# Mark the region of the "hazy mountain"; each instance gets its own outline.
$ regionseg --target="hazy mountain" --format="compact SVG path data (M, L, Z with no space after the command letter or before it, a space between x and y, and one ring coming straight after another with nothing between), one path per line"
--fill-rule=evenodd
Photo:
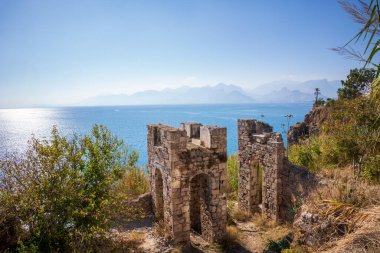
M240 87L232 85L221 84L215 85L216 86L190 87L186 86L175 89L166 89L159 91L151 90L140 92L130 95L123 95L125 94L115 95L99 96L84 101L81 105L132 105L165 104L224 104L229 103L233 104L242 103L250 103L254 102L254 99L246 94Z
M341 87L341 82L337 80L329 81L325 79L319 80L311 80L302 82L290 81L279 81L268 83L247 91L249 95L255 96L260 95L267 95L273 92L283 90L281 89L286 88L291 91L298 91L302 93L314 94L315 88L319 88L323 96L326 97L335 98L337 95L337 89Z
M124 94L99 96L85 100L79 105L138 105L161 104L231 104L252 103L256 102L265 103L286 103L307 102L315 100L314 91L316 87L320 88L323 98L332 97L336 97L336 92L340 85L340 81L330 81L323 79L321 80L313 80L302 82L282 81L269 83L250 90L244 90L240 87L235 85L228 85L221 83L214 86L193 87L185 86L175 89L153 90L149 90L129 95Z
M315 95L311 93L305 93L298 90L289 90L289 89L285 87L278 90L276 90L264 95L257 95L253 97L255 97L257 102L264 103L292 103L307 102L314 101L315 97ZM326 97L322 96L320 97L324 98Z

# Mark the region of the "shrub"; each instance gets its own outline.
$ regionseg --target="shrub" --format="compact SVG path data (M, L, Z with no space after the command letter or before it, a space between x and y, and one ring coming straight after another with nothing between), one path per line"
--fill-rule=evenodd
M236 249L240 246L239 241L239 236L240 232L238 228L235 226L227 226L226 231L226 235L224 240L220 246L221 246L221 251L219 248L218 253L219 251L226 252L235 252L239 251Z
M133 166L136 161L136 152L129 153L122 141L112 134L106 127L95 125L91 133L82 137L75 136L71 139L61 136L54 126L49 140L40 140L33 137L24 156L14 154L1 163L0 172L1 177L0 188L0 226L7 231L15 230L14 238L20 238L19 245L20 250L30 250L35 249L39 252L66 251L75 251L74 247L79 241L82 245L88 245L102 237L107 227L115 205L115 200L112 190L115 184L123 177L124 169ZM15 250L16 244L4 246Z
M341 165L346 165L352 163L361 165L365 163L366 158L374 156L380 152L380 122L379 118L380 112L380 100L372 100L366 97L362 96L349 100L345 99L336 101L332 107L331 112L322 126L322 134L330 141L326 147L334 147L334 162L338 162ZM327 148L325 153L329 153L329 148Z
M276 252L280 253L284 251L283 250L289 249L292 241L293 239L293 234L290 233L278 241L269 240L265 249L271 252Z
M247 212L238 208L237 208L233 211L232 216L232 217L236 219L238 221L243 222L248 221L249 217L250 219L250 214Z
M370 157L364 164L363 168L362 177L372 182L379 183L380 183L380 155L375 155L377 156Z
M317 171L320 167L320 163L322 158L321 155L321 146L320 139L317 137L312 137L308 139L299 144L293 145L289 148L288 156L289 160L295 164L306 167L312 171Z
M227 190L230 195L231 196L235 196L236 199L238 188L238 174L239 166L238 155L236 154L234 154L230 156L229 157L227 161Z

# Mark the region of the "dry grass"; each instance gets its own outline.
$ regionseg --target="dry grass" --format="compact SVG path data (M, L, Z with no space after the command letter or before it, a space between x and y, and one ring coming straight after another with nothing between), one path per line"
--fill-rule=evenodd
M361 227L354 231L350 234L337 242L335 247L331 248L328 252L335 253L351 252L364 253L376 253L380 252L380 206L376 206L367 210L363 210L362 213L365 213L368 218L363 223Z
M309 232L316 240L315 247L319 250L330 247L334 243L348 237L351 233L356 235L356 239L350 241L355 241L363 246L367 245L370 248L377 248L369 245L380 245L380 238L371 237L380 233L379 223L376 229L367 235L365 233L357 234L361 227L365 226L373 215L365 211L380 205L380 185L372 185L354 178L351 167L332 171L321 171L322 179L323 184L319 186L315 192L309 196L303 210L317 215L320 223L315 223ZM350 251L340 251L343 252L372 252L370 251Z
M236 209L232 211L232 217L238 221L240 222L244 222L249 220L250 216L250 214L240 209L236 208L234 208Z
M160 220L154 224L153 227L153 233L158 236L163 238L164 240L168 242L172 240L172 238L171 234L167 225L164 221L165 220Z
M328 172L324 171L322 176L326 177L326 174L329 173L328 175L329 181L327 185L318 189L310 198L318 201L327 199L347 204L351 204L357 207L364 207L374 205L380 205L380 185L374 185L354 178L353 173L351 168L346 168Z
M278 225L275 221L266 219L261 216L263 215L254 215L252 221L258 228L262 229L266 230L264 229L274 228Z
M226 242L230 244L234 244L238 243L239 237L239 235L240 231L234 226L228 226L226 230Z

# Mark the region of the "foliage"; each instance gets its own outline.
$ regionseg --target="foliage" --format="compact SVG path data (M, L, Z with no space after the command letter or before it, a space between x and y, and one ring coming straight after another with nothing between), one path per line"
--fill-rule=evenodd
M362 175L362 177L371 181L378 183L380 183L380 155L376 155L372 157L371 157L365 162L363 167L364 167Z
M350 74L347 76L347 80L343 81L344 80L341 81L342 85L342 88L338 89L338 95L339 99L353 99L358 97L364 94L368 94L370 92L371 88L371 84L375 78L375 70L373 69L367 69L363 68L361 69L356 69L350 70Z
M320 99L319 97L321 94L320 89L319 88L315 88L315 92L314 93L315 97L315 101L314 105L316 105Z
M357 175L374 182L378 182L380 177L377 157L380 153L380 99L375 99L366 95L371 89L370 84L374 77L374 70L364 69L359 70L355 69L350 71L346 81L342 81L343 88L338 91L340 97L336 100L329 100L325 106L328 111L327 117L322 125L318 136L313 136L308 139L302 141L298 144L290 147L288 152L290 161L294 163L308 168L313 171L319 170L324 167L331 167L344 166L352 164Z
M0 190L0 236L7 231L14 230L14 237L19 238L19 250L45 252L74 250L76 244L90 245L92 240L97 240L102 237L107 227L115 205L114 186L123 176L125 168L133 167L138 157L135 152L129 153L123 142L113 135L106 127L95 125L91 133L82 137L75 136L71 139L61 136L54 126L49 140L40 140L34 137L29 142L29 147L24 156L13 155L1 162L0 173L1 177Z
M375 79L372 84L374 92L373 95L375 98L380 89L380 65L378 62L378 54L380 50L380 38L379 40L380 31L379 27L380 23L380 6L378 0L371 0L368 5L365 1L359 0L359 4L358 6L348 1L340 1L343 8L352 16L353 20L364 27L347 43L342 47L335 48L334 50L344 55L347 55L353 59L361 61L365 63L365 66L372 65L376 70ZM356 51L349 47L352 42L356 43L361 39L366 47L362 53Z
M298 247L290 247L292 248L282 250L281 253L303 253L306 251L304 251Z
M282 251L290 248L290 245L293 239L293 235L290 233L283 238L277 241L271 240L269 240L267 246L266 245L266 250L273 252L276 252L281 253Z
M226 235L224 240L221 246L222 246L223 252L236 252L240 244L239 241L239 237L240 233L239 229L235 226L227 226L226 231Z
M319 98L314 102L313 107L323 106L326 102L323 98Z
M322 152L321 151L321 145L319 137L312 137L303 141L298 144L293 145L289 148L288 155L289 160L293 163L298 165L303 166L311 170L311 171L315 171L319 169L321 165L320 161Z
M250 217L251 216L250 213L247 212L238 208L236 209L232 212L232 217L238 221L240 222L244 222L248 221L248 220Z
M380 152L380 123L379 119L380 111L380 100L372 100L362 96L355 99L349 100L338 100L328 117L322 128L323 133L334 141L334 144L330 143L330 149L335 149L337 156L335 159L339 161L343 164L347 164L353 162L360 165L364 163L366 159Z
M230 155L227 161L227 185L228 193L230 194L230 198L231 196L236 198L238 189L238 172L239 166L238 155L236 154Z

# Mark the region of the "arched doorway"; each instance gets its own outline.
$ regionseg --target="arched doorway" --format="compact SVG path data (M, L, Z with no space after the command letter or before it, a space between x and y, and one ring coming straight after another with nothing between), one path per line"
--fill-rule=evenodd
M251 168L250 169L250 186L249 190L250 204L250 211L254 213L257 212L257 213L261 213L262 212L263 186L263 182L264 178L263 175L263 165L261 161L259 160L253 160L250 164Z
M155 171L155 190L154 188L155 196L155 213L157 220L162 220L164 217L164 208L163 189L163 180L162 175L160 170L156 168Z
M198 174L191 179L190 184L190 214L191 230L193 233L200 234L205 240L212 241L212 219L210 211L211 193L211 181L209 176L205 174Z

